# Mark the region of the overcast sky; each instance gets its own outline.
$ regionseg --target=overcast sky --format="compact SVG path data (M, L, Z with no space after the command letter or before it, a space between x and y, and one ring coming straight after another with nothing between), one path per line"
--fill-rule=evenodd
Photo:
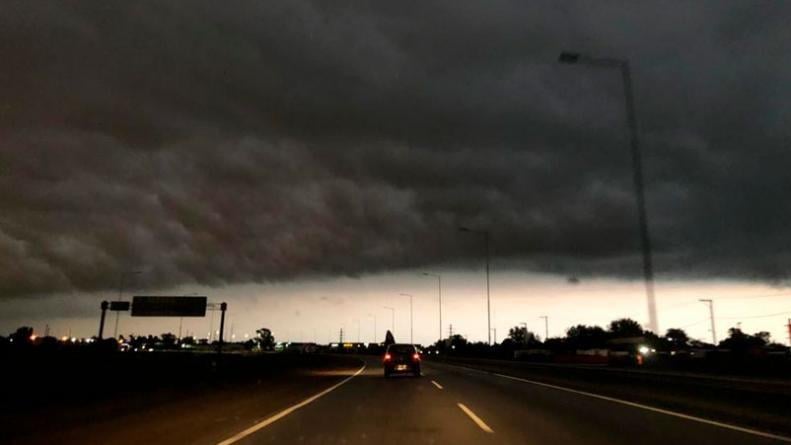
M0 271L0 302L18 317L5 316L4 325L67 314L75 303L117 290L123 271L142 270L136 290L169 292L190 287L236 298L252 287L248 298L280 288L282 299L309 305L295 290L330 280L337 292L347 294L368 277L390 279L428 266L457 275L461 283L480 275L481 241L455 230L461 225L491 230L493 254L508 276L580 277L632 285L641 272L621 82L617 71L556 64L561 49L631 60L644 152L647 207L660 279L734 286L764 292L785 287L789 274L791 231L789 132L791 93L791 2L441 2L167 2L7 2L0 4ZM645 317L638 285L634 317ZM525 290L539 285L526 279Z

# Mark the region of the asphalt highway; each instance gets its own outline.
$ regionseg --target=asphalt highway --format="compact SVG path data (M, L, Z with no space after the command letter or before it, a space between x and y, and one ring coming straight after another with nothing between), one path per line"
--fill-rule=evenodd
M556 444L562 443L577 444L771 444L784 443L783 438L766 436L757 431L741 431L728 424L708 423L698 418L687 418L681 413L654 411L651 406L626 404L620 401L470 370L437 364L424 363L422 378L403 377L384 379L378 358L366 358L364 369L356 376L311 402L269 423L265 421L226 439L221 445L240 444Z
M641 444L737 444L742 445L791 443L791 439L689 415L592 393L438 363L424 362L422 378L403 376L385 379L378 356L344 360L343 366L312 372L300 372L274 381L222 389L175 401L159 400L149 408L93 422L86 422L56 433L48 432L44 419L39 434L6 441L12 443L148 444L244 445L261 444L372 444L376 445L461 444Z

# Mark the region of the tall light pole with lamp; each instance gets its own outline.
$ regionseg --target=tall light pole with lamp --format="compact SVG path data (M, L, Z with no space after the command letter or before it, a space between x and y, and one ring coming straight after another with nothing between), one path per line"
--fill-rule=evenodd
M630 145L632 158L633 176L640 234L643 265L643 272L646 290L649 320L649 329L655 333L659 332L658 321L654 291L654 279L652 259L652 248L647 219L645 202L642 157L639 141L638 125L634 102L630 65L628 59L604 58L596 58L572 52L562 52L559 56L558 62L566 64L582 64L597 67L620 69L624 91L627 124L629 129Z

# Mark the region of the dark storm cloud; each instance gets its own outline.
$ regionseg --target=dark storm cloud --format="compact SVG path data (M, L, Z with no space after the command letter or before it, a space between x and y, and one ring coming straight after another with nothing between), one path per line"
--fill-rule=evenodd
M122 270L145 268L145 285L158 287L194 282L210 284L288 279L313 274L355 274L476 256L476 243L455 231L460 224L491 228L497 254L537 269L624 275L637 271L635 217L619 80L615 72L557 65L554 61L562 48L631 58L644 140L649 209L661 271L779 280L787 276L790 205L783 199L788 190L790 34L787 22L791 9L784 3L697 2L681 6L656 3L470 2L360 3L290 2L211 2L9 2L0 7L0 206L0 294L18 295L115 287Z

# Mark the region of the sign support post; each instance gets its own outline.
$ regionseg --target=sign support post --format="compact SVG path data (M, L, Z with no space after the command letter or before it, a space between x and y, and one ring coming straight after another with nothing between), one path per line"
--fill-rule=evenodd
M107 301L102 301L100 306L101 310L100 327L99 325L98 339L101 340L103 339L103 335L105 320L106 312L108 308L109 304Z
M223 344L224 329L225 319L225 315L227 307L227 303L223 302L220 306L221 312L220 326L219 335L218 349L218 353L221 353Z

